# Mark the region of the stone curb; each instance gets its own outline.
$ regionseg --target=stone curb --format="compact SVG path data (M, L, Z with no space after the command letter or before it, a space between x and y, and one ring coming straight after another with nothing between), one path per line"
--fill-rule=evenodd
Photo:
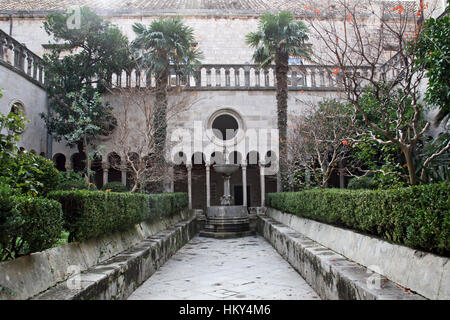
M125 299L164 264L167 260L196 235L197 231L195 217L193 217L187 221L178 223L164 231L161 232L142 241L137 245L103 262L92 267L78 275L72 277L67 280L32 298L34 300L120 300ZM76 289L69 289L69 287L73 288L75 285Z
M306 237L300 233L266 216L258 215L257 227L258 233L268 240L272 245L299 273L317 293L322 299L333 300L424 300L425 298L397 284L357 263L351 261L331 250Z

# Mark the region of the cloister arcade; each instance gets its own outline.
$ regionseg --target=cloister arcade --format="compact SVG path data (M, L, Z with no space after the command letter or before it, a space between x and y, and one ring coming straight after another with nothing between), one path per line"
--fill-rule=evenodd
M220 198L224 190L222 175L214 171L214 164L223 163L224 159L222 152L215 152L208 156L200 152L196 152L189 157L185 154L180 152L175 162L169 165L169 175L165 184L167 192L187 192L189 196L189 207L196 209L204 209L210 206L220 205ZM265 192L277 192L277 176L273 174L266 174L266 169L270 167L272 161L276 161L273 151L268 151L262 159L257 151L250 151L244 158L238 151L233 151L228 154L227 162L240 165L240 170L231 176L231 192L233 196L235 205L242 205L250 207L259 207L264 201ZM105 156L96 157L91 163L91 169L93 173L93 181L98 189L107 183L115 181L120 182L130 188L133 182L124 159L114 152L110 152ZM85 154L75 153L69 156L58 152L53 158L58 170L79 172L85 170Z

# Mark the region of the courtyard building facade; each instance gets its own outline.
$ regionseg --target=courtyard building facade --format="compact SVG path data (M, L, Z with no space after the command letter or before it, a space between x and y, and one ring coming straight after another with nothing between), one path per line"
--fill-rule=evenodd
M45 71L40 57L48 51L52 41L42 28L46 15L56 10L76 12L76 7L86 5L114 24L131 40L135 37L131 26L137 22L147 25L152 21L161 17L180 16L188 26L193 28L198 47L205 54L197 74L182 79L171 73L168 79L170 86L184 85L186 93L193 97L191 107L168 121L168 143L166 158L173 166L165 184L166 191L188 192L191 208L202 209L219 204L224 188L222 176L213 169L219 158L240 165L240 169L231 176L231 188L234 204L255 207L264 206L264 193L280 191L280 178L278 174L278 145L274 67L262 68L252 63L252 49L245 43L245 36L248 32L256 30L261 13L293 9L299 20L310 14L304 10L302 1L237 0L233 1L100 1L45 1L2 1L0 8L0 87L4 88L4 97L0 103L0 112L8 112L13 108L21 108L30 122L22 136L21 147L53 159L58 170L84 170L84 155L74 148L68 148L64 142L55 142L48 134L40 114L49 112L45 84ZM341 99L343 89L330 66L320 65L301 57L292 57L288 81L289 89L288 114L301 114L308 106L327 98ZM126 166L111 166L112 159L125 163L119 151L114 149L114 132L109 136L94 143L103 147L101 157L92 162L97 187L101 187L108 182L119 181L129 185L129 174ZM113 75L111 81L116 89L155 87L155 80L140 71L132 70ZM106 94L103 99L111 104L118 113L122 105L117 95ZM309 43L314 50L321 50L313 33ZM231 137L220 137L215 133L227 134L227 129L233 133ZM389 3L378 1L380 10ZM407 1L404 5L415 6L416 1ZM139 118L134 125L139 127Z

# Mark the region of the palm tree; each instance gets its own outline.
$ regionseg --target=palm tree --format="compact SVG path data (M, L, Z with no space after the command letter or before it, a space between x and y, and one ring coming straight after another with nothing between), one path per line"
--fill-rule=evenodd
M136 35L136 39L131 43L131 47L137 58L138 64L146 69L148 73L154 76L156 80L156 94L155 96L158 108L154 115L155 129L155 144L156 148L155 155L164 162L164 152L166 140L167 118L167 109L168 79L172 68L178 76L187 76L192 73L198 68L202 54L196 47L193 29L186 25L178 18L172 18L164 19L162 18L154 21L147 27L140 23L135 23L132 28Z
M280 171L283 191L287 189L286 149L287 133L287 101L288 95L287 74L289 70L289 56L296 56L308 57L309 55L305 41L308 40L308 29L304 23L300 21L296 21L294 14L288 11L282 11L277 15L266 13L261 17L257 31L247 34L246 39L247 44L255 49L253 56L253 61L262 67L266 67L274 62L275 63L277 111L278 119L278 127L280 139Z

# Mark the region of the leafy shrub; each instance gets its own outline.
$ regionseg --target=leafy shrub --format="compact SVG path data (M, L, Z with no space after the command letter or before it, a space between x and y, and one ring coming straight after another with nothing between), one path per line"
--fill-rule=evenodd
M103 186L102 189L103 190L109 190L112 192L128 192L128 191L127 187L120 182L109 182Z
M119 230L124 230L136 224L146 220L160 218L170 215L183 209L187 206L187 195L180 193L172 193L148 195L143 194L125 193L106 192L100 191L93 192L84 190L76 191L56 191L49 194L49 198L59 201L62 205L65 218L65 229L70 232L69 240L81 241L93 238Z
M410 187L391 190L345 190L335 189L309 190L291 193L268 193L266 199L266 205L284 212L289 213L323 222L346 227L362 232L372 234L393 242L446 255L450 255L450 183L445 183Z
M63 216L60 203L44 198L24 196L14 196L11 188L4 183L0 183L0 261L14 258L50 248L58 239L61 233L63 224Z
M21 138L18 132L22 132L25 128L25 123L29 121L24 117L22 113L17 114L13 112L10 112L7 114L0 113L0 161L3 162L9 158L14 156L14 152L17 148L16 142L20 140ZM2 95L0 92L0 99Z
M88 190L88 185L85 181L79 182L81 181L66 181L59 184L58 185L56 189L59 190L66 190L64 191L71 190Z
M93 191L97 189L95 185L91 183L92 184L87 184L83 176L79 173L77 173L73 171L68 171L66 172L60 172L59 175L59 183L56 188L58 190L89 190Z
M369 177L365 176L367 177L356 178L352 178L349 182L347 188L350 189L354 190L359 189L377 189L377 187L378 187L376 182L373 178Z
M85 182L84 176L80 173L76 172L72 170L68 170L70 171L63 171L59 172L59 183L63 183L65 182L72 181Z
M52 161L41 156L26 152L26 153L17 154L8 161L2 162L1 167L1 174L11 187L23 194L35 196L38 195L45 195L49 192L55 189L58 183L58 171L55 167Z

